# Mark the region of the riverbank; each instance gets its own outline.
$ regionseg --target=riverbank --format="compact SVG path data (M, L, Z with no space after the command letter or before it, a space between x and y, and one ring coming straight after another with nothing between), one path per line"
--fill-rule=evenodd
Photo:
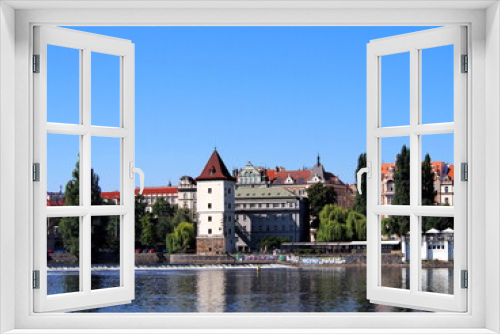
M135 255L135 261L136 269L146 268L145 269L160 267L165 268L211 268L212 265L215 268L231 268L231 266L240 267L243 265L256 266L261 266L265 264L270 264L297 267L336 267L340 266L353 267L362 267L366 266L366 254L340 254L308 255L280 254L276 255L270 254L238 254L216 255L181 254L147 253L139 253ZM48 265L51 270L58 270L76 268L77 257L67 254L50 254L48 261ZM409 267L409 262L403 262L403 257L401 253L387 253L382 255L382 266ZM423 268L449 268L453 267L453 262L433 261L425 261L421 264ZM101 258L93 268L105 270L116 268L118 266L108 265L108 263L117 263L116 259Z
M156 265L136 265L134 270L198 270L202 269L204 270L249 269L261 270L264 269L289 268L293 266L283 264L265 264L219 264L221 265L213 264L197 264L193 265L185 264ZM67 272L72 271L77 272L79 267L73 266L59 266L55 267L49 267L48 272ZM115 265L101 265L97 266L93 266L91 270L98 271L106 271L119 270L119 267Z

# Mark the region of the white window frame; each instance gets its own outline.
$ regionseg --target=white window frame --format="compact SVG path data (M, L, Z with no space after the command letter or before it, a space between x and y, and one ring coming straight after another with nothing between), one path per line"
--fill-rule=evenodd
M0 192L0 294L0 331L16 333L38 333L47 328L52 333L76 333L75 328L87 328L89 333L108 333L115 332L140 333L142 328L171 328L160 332L175 332L175 328L190 327L195 332L211 329L216 332L235 332L235 328L253 328L255 332L269 332L291 327L287 332L341 332L345 329L357 328L359 333L415 333L414 327L421 333L459 332L470 333L489 333L500 332L500 309L499 264L500 176L498 170L500 159L499 111L500 107L500 13L497 1L443 1L423 2L409 1L387 2L383 1L281 2L233 2L224 4L214 1L200 3L154 2L86 2L7 1L0 4L0 178L2 185ZM422 25L465 24L469 26L470 55L469 98L469 116L470 188L469 219L474 227L469 253L470 285L468 290L469 310L466 314L443 313L431 314L354 314L191 314L33 314L31 279L32 260L24 248L33 242L30 232L32 217L32 194L30 176L32 149L31 88L30 61L33 24L56 24L61 25L326 25ZM491 259L485 264L486 249ZM125 5L144 9L124 9ZM496 170L487 173L486 165Z
M458 190L455 194L455 206L423 206L421 202L422 148L422 135L453 134L454 162L457 167L467 162L466 116L467 112L467 77L470 73L461 73L461 56L467 53L466 26L458 26L443 27L374 40L367 45L367 164L372 170L367 181L367 296L372 303L400 306L412 305L415 309L457 311L462 312L466 310L467 289L461 289L460 270L467 270L466 232L467 204L467 183L456 176L454 185ZM454 295L421 291L422 273L421 256L421 219L425 216L443 216L454 217ZM447 45L453 45L453 75L454 101L453 122L426 124L422 123L421 93L422 89L422 50ZM381 220L384 215L403 215L409 217L410 237L410 289L398 289L381 286ZM383 127L381 106L382 76L382 56L409 52L409 113L410 123L406 125L387 127ZM382 189L383 185L380 179L382 162L381 155L383 138L396 137L408 137L410 146L410 203L406 205L384 205L381 200Z
M127 40L115 38L58 27L36 26L34 30L34 53L39 55L39 73L33 74L34 90L34 161L40 165L39 181L33 183L34 223L34 270L39 270L39 289L34 290L34 312L68 311L92 308L94 306L130 303L135 295L134 222L134 148L135 144L134 119L134 44ZM80 61L80 121L76 124L47 122L47 44L78 50ZM46 220L50 217L79 217L79 244L80 248L79 267L79 292L47 295L47 251ZM79 138L80 202L78 206L60 206L48 207L46 202L47 184L47 134L59 134L72 135ZM92 290L91 285L91 218L100 216L120 216L120 285L116 287ZM91 57L93 52L111 55L119 57L120 75L120 86L119 127L110 127L91 125ZM120 169L115 172L120 172L120 205L91 205L91 164L92 138L115 138L119 140Z

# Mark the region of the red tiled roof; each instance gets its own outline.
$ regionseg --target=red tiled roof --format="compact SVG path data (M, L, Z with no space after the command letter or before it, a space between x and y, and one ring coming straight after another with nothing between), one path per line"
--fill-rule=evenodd
M441 161L432 161L431 164L434 171L436 173L440 176L443 171L445 163Z
M310 179L312 171L310 170L297 170L293 171L280 171L275 173L275 176L271 183L278 184L285 184L286 179L287 179L289 175L295 182L306 183Z
M145 187L143 191L143 195L150 195L155 194L159 195L164 194L176 194L178 191L178 187ZM119 199L120 197L120 192L118 191L114 191L110 192L102 192L100 196L104 199ZM140 188L136 188L135 191L135 195L139 194Z
M65 204L65 199L61 199L56 201L51 200L47 200L47 206L64 206Z
M235 181L235 179L229 172L220 156L216 149L214 151L209 159L202 172L196 179L196 181L205 180L224 180Z
M101 192L101 197L104 199L119 199L120 197L120 192L118 191L114 191L110 192Z
M431 164L434 172L439 176L443 173L445 169L446 163L442 161L432 161ZM388 173L390 169L390 168L395 167L395 163L384 163L382 164L381 165L381 174L383 175ZM447 165L448 167L448 175L452 181L454 178L454 165Z
M143 195L156 194L174 194L178 192L178 187L145 187L143 191ZM135 194L139 193L140 188L136 188L135 190Z
M391 168L395 167L395 163L382 163L381 166L381 173L384 174L388 173Z
M266 176L271 180L275 178L276 176L276 172L277 174L276 170L271 169L267 169L266 172Z

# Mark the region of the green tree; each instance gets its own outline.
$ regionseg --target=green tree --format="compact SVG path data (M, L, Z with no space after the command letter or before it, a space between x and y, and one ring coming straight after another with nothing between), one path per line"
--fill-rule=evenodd
M146 210L147 204L144 196L139 194L138 193L135 197L135 223L134 221L135 227L135 247L137 248L141 248L141 242L142 228L141 221L142 217L146 214Z
M152 219L152 215L149 213L147 213L142 216L140 220L141 224L141 235L140 240L143 247L153 247L155 244L155 234L154 225Z
M382 234L387 235L391 235L395 234L401 236L406 234L409 230L409 220L407 223L406 219L404 219L408 217L395 216L391 216L386 218L382 219Z
M80 221L78 217L63 217L60 221L59 229L63 243L64 248L78 257L79 253ZM109 247L107 244L109 240L107 228L109 217L92 217L91 227L92 231L92 250L93 254L103 247ZM65 206L76 206L80 205L80 197L79 182L80 178L79 163L79 158L72 173L72 179L67 182L65 189ZM105 204L102 199L101 194L101 189L99 185L99 177L92 168L91 173L91 205L100 205Z
M436 192L434 189L434 174L432 169L431 158L429 154L427 153L422 164L422 185L422 204L427 206L435 204L435 198ZM421 228L423 232L435 227L435 225L439 223L439 218L431 217L422 217L422 223Z
M174 227L178 226L180 223L185 222L193 223L193 215L191 210L187 208L177 208L177 212L176 210L173 220L173 223Z
M395 193L393 203L395 205L410 205L410 152L409 148L405 145L402 146L401 152L397 155L396 160L394 176L395 189Z
M358 212L350 209L343 208L330 204L324 207L319 216L320 222L318 231L316 235L316 240L322 242L339 241L366 240L366 217Z
M173 232L173 217L176 211L175 207L171 205L162 198L158 198L155 202L152 208L153 219L155 227L155 244L158 246L165 246L166 235Z
M283 242L289 242L291 238L286 237L268 236L266 237L265 237L260 241L258 245L260 249L268 250L276 248L279 248Z
M176 226L173 232L167 235L166 242L168 252L186 251L188 249L193 249L195 246L196 237L194 225L195 224L187 222L183 222Z
M64 248L69 252L79 257L79 217L64 217L60 219L59 230ZM80 204L79 199L79 158L72 173L72 179L68 181L65 187L65 205L70 206L77 206Z
M313 217L318 218L320 213L324 207L328 204L332 204L336 203L336 193L334 189L330 187L327 187L320 183L317 183L307 188L307 192L310 209L310 212Z
M366 216L366 203L367 205L366 194L367 190L366 189L366 174L363 174L361 180L361 186L362 194L356 193L354 208L356 211ZM358 159L358 163L355 175L355 180L357 177L357 172L362 168L366 167L366 153L363 153L359 155Z
M410 205L410 149L405 145L403 145L401 151L396 158L394 177L395 195L394 193L393 205ZM383 220L382 229L382 233L389 235L396 234L400 236L406 234L409 230L409 216L392 216L389 220L385 219Z
M434 173L432 168L431 159L430 155L427 153L423 162L422 163L422 205L433 205L435 200L436 192L434 189Z
M355 233L351 234L353 235L353 240L362 241L362 240L366 240L366 216L354 210L349 210L349 213L347 218L346 225L348 226L348 230L351 230Z

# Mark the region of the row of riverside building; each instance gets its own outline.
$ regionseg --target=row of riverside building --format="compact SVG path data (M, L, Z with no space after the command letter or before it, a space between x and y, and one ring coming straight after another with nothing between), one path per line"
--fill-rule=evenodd
M287 238L291 242L302 242L310 240L308 204L307 199L307 188L314 184L319 183L334 189L337 195L337 205L344 207L353 207L356 189L354 184L346 184L337 176L325 170L318 155L316 163L312 168L299 170L286 170L283 166L270 169L255 166L248 162L244 168L234 170L231 175L218 153L215 149L198 177L181 176L178 186L154 187L145 187L143 193L147 205L146 210L151 211L153 204L160 198L173 205L193 211L193 219L197 224L197 254L208 254L256 251L263 239L271 236ZM453 203L453 166L434 162L435 184L437 190L436 203ZM383 164L381 177L382 187L382 204L390 204L394 191L394 164ZM61 191L47 194L47 205L64 205L64 195ZM109 202L119 203L120 192L101 192L102 198Z

